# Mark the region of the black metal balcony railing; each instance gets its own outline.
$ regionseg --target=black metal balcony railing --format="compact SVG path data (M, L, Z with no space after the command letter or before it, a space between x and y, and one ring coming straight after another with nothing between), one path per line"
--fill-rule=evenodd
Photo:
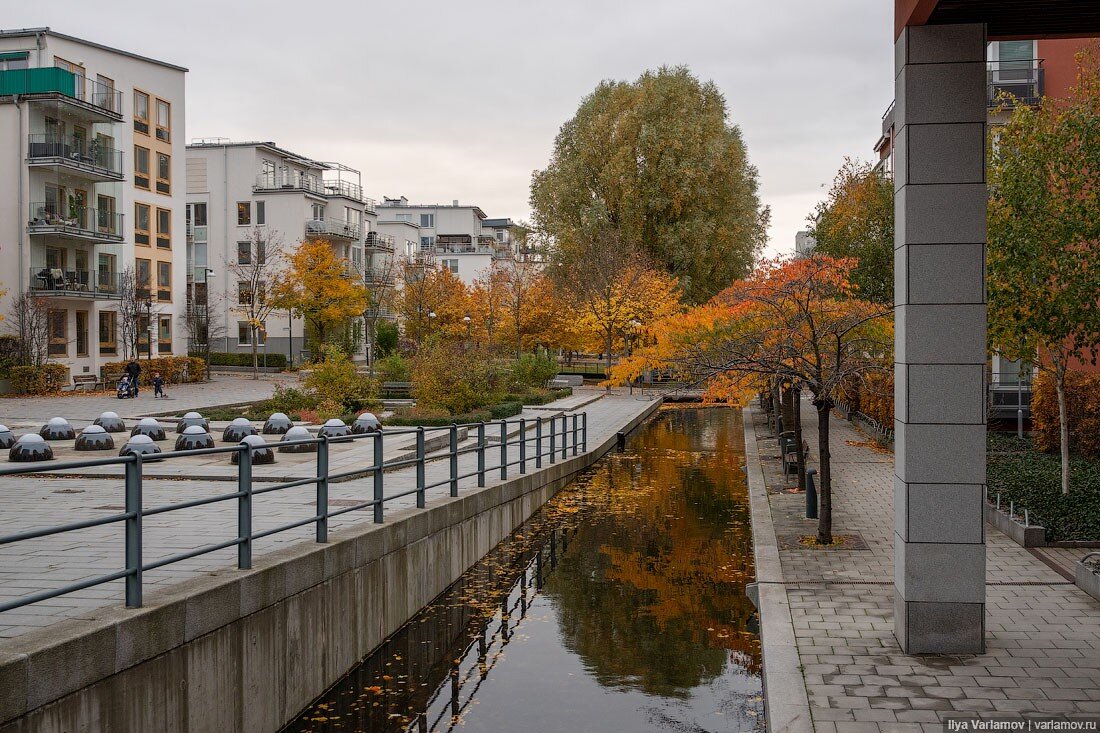
M1042 66L1042 59L1031 60L992 62L987 63L987 76L988 106L997 107L1004 103L1010 106L1022 104L1027 105L1037 105L1044 96L1045 72Z
M17 94L30 95L58 94L81 102L108 113L117 118L122 118L122 92L100 82L58 67L38 67L34 68L8 70L0 72L0 96Z
M379 233L374 231L366 233L365 244L366 249L384 250L390 252L394 252L395 245L393 236Z
M122 178L122 152L96 140L73 136L60 136L48 134L29 134L28 139L28 158L32 161L42 161L55 159L67 165L112 177Z
M38 295L47 295L84 298L121 298L121 274L112 272L69 270L62 268L39 267L30 269L30 290Z
M65 233L87 238L105 239L113 241L121 240L123 235L122 214L113 211L75 205L62 206L47 202L32 202L29 207L28 231L32 234L41 233Z
M363 281L369 285L383 285L391 283L395 280L392 272L381 269L368 267L363 270Z
M361 233L361 225L331 218L323 219L308 219L305 224L306 236L316 237L333 236L353 240L359 240Z

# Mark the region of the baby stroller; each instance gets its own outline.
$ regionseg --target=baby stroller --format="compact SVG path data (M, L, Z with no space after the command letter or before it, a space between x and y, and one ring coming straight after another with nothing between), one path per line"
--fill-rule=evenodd
M124 374L118 382L117 391L117 399L124 399L136 397L136 386L132 381L129 375Z

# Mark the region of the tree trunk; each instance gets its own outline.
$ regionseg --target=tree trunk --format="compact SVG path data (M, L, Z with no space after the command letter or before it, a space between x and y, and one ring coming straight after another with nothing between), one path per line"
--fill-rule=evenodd
M822 399L816 402L818 417L819 463L819 520L817 540L819 544L828 545L832 543L831 491L830 434L830 406L827 400Z
M1055 380L1059 412L1060 428L1061 483L1062 495L1068 495L1070 490L1070 444L1067 399L1065 385L1066 370L1060 369L1056 371Z
M258 328L252 325L251 330L251 348L253 372L252 377L254 380L258 380L258 357L257 344Z
M612 368L612 356L613 332L609 329L606 334L605 340L606 354L606 379L608 380L607 391L610 392L610 375Z
M794 436L797 448L797 461L796 459L798 488L805 491L806 486L805 475L806 469L804 453L802 449L803 443L803 435L801 419L801 405L800 388L792 388L794 409L793 412L794 423L793 424Z

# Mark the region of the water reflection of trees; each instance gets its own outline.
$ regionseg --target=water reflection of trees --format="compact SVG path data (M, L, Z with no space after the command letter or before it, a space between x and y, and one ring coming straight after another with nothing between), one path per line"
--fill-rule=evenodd
M638 687L650 694L685 697L691 689L723 673L728 657L748 672L759 673L759 646L754 608L744 594L745 584L753 579L751 531L741 452L743 437L738 413L731 410L671 411L638 438L631 452L615 458L586 479L581 521L575 541L577 552L565 554L545 590L555 601L566 646L582 657L595 677L604 685Z

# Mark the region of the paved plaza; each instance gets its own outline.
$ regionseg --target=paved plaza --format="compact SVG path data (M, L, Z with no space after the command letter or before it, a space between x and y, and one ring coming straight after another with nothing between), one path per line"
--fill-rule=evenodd
M1100 716L1100 604L1033 553L986 524L987 556L986 653L972 656L906 656L893 635L894 593L893 455L875 447L848 423L833 416L834 534L859 534L869 549L835 550L787 549L775 539L816 533L816 520L804 520L805 495L785 493L775 438L758 410L751 417L756 433L756 457L750 440L749 468L760 582L765 664L776 663L768 682L768 711L784 722L773 730L811 730L798 708L800 698L808 705L813 731L941 731L946 716L965 714L1058 713ZM811 444L811 466L816 465L816 411L803 404L804 434ZM798 657L784 660L784 639L792 639ZM769 493L765 500L753 471L761 471ZM1085 551L1069 550L1054 554L1064 562ZM783 666L795 664L799 671L785 676ZM770 517L758 522L762 508L770 506Z
M0 600L9 600L123 568L123 525L117 524L0 546ZM0 535L123 512L123 484L118 478L36 477L0 477ZM238 536L235 500L143 518L145 563ZM0 638L11 637L69 618L83 618L106 605L122 605L123 583L117 581L0 614ZM606 395L603 390L580 389L574 397L538 409L529 416L588 413L589 446L598 445L652 405L652 399L617 391ZM257 496L254 500L254 533L314 515L316 490L312 484ZM228 493L236 488L224 481L196 478L182 471L172 478L156 478L143 481L143 506L151 507ZM237 549L229 548L144 573L146 595L193 576L234 567ZM373 481L368 477L331 484L328 504L333 511L372 499ZM340 448L333 471L373 465L372 440L362 440ZM313 540L313 524L255 541L254 557L291 543ZM386 472L385 487L387 497L415 488L415 468L411 467ZM302 458L279 454L276 468L289 475L304 475L313 469L313 456ZM329 536L338 538L341 528L371 520L369 508L331 519ZM450 475L448 461L442 458L427 463L426 483L444 480ZM414 495L385 502L386 513L416 505ZM476 454L470 453L459 458L459 474L476 471ZM490 444L486 461L489 466L500 464L499 444ZM428 502L447 494L447 485L427 491ZM387 460L412 438L406 435L387 451ZM461 493L477 486L473 475L459 482ZM235 474L236 469L222 456L217 470ZM534 470L533 443L528 449L528 471ZM510 448L508 461L519 461L518 446ZM499 470L488 474L488 485L499 480ZM519 466L512 466L508 475L516 476ZM547 431L543 450L550 448Z

